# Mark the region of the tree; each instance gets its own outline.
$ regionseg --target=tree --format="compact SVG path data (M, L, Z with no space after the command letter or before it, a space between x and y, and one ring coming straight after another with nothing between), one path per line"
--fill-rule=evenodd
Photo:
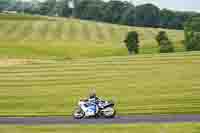
M9 8L16 4L16 0L0 0L0 12L4 10L9 10Z
M71 1L68 0L59 0L61 1L57 1L57 9L58 15L64 17L68 17L72 14L72 10L69 6L69 2Z
M122 8L124 8L122 13L120 14L122 14L120 18L120 22L118 23L125 25L135 26L136 24L136 10L135 6L128 2L124 2L124 7Z
M50 15L51 16L56 14L56 0L46 0L45 2L41 3L40 8L40 14L45 15Z
M175 17L175 12L171 11L172 10L163 9L162 11L161 9L160 16L160 26L164 28L174 28L173 24L174 26L174 20L173 20Z
M136 54L140 53L139 52L139 36L137 32L135 31L130 31L132 32L128 32L128 33L125 40L124 41L128 50L129 54L132 54L134 52Z
M29 5L31 6L24 8L25 4L24 2L23 4L24 12L32 14L40 14L40 4L39 0L32 0L28 2L25 2L30 4Z
M127 9L127 4L126 4L127 2L118 1L116 0L112 0L114 1L110 1L107 3L106 4L104 11L104 21L108 22L115 23L119 24L121 21L123 16L126 15L125 13Z
M137 6L136 9L136 19L137 25L142 26L158 27L159 27L160 23L160 9L152 4L145 4L143 5Z
M165 53L174 52L174 48L172 43L169 39L167 33L164 31L160 31L156 37L156 41L157 41L159 45L159 49L160 53Z
M103 12L104 2L103 2L100 0L83 0L79 2L76 7L76 17L83 19L92 20L103 21Z
M165 31L160 31L156 37L156 41L158 42L159 46L160 46L162 40L168 40L168 37Z
M0 11L1 11L8 7L10 3L10 1L6 0L0 0Z
M174 48L171 41L169 40L162 40L160 43L160 48L159 49L160 53L167 53L174 52Z
M160 15L161 13L160 20L160 26L164 28L179 29L183 29L184 25L184 24L187 20L188 19L194 15L195 15L195 13L189 12L177 12L165 9L163 9L162 11L161 9Z
M187 51L191 51L196 50L200 51L200 18L198 17L197 17L190 19L185 25L184 32L185 30L185 46Z

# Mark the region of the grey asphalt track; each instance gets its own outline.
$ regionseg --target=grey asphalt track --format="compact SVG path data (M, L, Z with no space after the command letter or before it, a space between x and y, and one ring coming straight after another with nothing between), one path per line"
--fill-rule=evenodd
M74 120L73 118L65 117L22 117L0 117L0 125L4 124L5 125L29 125L35 125L54 124L120 124L139 123L169 123L188 122L200 122L200 115L136 115L134 116L117 116L116 118L112 119L102 119L104 118L96 119L90 119Z

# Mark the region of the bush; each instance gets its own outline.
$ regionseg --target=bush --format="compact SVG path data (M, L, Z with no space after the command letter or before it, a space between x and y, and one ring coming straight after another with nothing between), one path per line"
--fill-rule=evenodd
M187 51L193 51L195 50L200 51L200 18L193 18L186 23L184 31L185 31L185 44L184 42Z
M194 50L199 51L200 51L200 34L198 33L194 34L196 33L192 33L192 35L188 37L188 39L185 43L186 50L189 51L196 51Z
M160 53L167 53L174 52L174 48L172 44L169 40L162 40L160 46L160 50L159 48Z
M163 40L168 40L168 39L167 35L165 31L160 31L156 37L156 40L160 46L160 42Z
M128 32L128 33L125 40L124 41L126 44L126 46L130 55L131 54L134 52L136 54L140 53L139 52L139 36L137 32L135 31L130 31L132 32Z
M167 53L174 52L174 48L172 43L169 39L166 32L164 31L160 31L156 37L156 41L158 42L159 46L159 52L162 53Z

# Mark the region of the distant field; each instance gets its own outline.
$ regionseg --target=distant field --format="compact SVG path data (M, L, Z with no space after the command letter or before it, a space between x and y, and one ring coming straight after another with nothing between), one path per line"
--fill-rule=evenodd
M25 14L26 15L22 14L8 14L0 13L0 20L11 20L16 21L17 20L21 21L26 20L51 20L49 19L48 18L48 17L39 16L35 15L36 16Z
M161 29L134 27L116 25L86 21L82 21L74 19L70 19L47 17L25 15L4 15L0 14L0 57L25 58L56 57L68 59L74 58L95 57L116 56L127 55L127 50L124 45L123 41L128 31L135 30L139 32L140 36L141 53L158 53L157 44L155 40L154 41L155 36ZM183 31L173 30L166 30L170 38L174 43L177 51L185 51L182 45L182 41L184 38Z
M43 126L0 126L0 132L3 133L29 133L199 133L200 131L200 124L196 123L179 123L177 124L146 124L126 125L71 125Z
M122 115L135 114L165 114L184 113L191 114L200 113L200 84L199 80L200 74L200 53L196 52L192 53L182 53L158 55L145 55L125 57L113 57L90 59L64 61L60 60L35 60L5 59L0 61L0 116L11 116L52 115L71 115L73 109L80 97L87 97L90 87L95 87L99 96L114 100L117 104L117 112Z

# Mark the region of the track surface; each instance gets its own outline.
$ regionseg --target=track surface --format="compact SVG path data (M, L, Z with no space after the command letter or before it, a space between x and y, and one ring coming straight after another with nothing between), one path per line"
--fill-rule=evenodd
M0 124L28 125L33 125L52 124L119 124L138 123L167 123L186 122L200 122L200 115L159 115L155 116L151 115L138 115L136 116L117 116L116 118L112 119L91 119L75 120L71 118L65 117L20 117L0 117Z

